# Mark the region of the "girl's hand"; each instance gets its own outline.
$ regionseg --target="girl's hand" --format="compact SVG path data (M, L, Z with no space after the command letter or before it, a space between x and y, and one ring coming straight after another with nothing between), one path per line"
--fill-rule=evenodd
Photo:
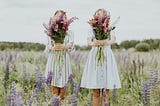
M63 50L66 50L71 48L72 47L72 43L68 43L67 45L64 45Z
M53 48L53 50L60 51L60 50L64 50L64 45L59 43L60 44L56 44Z
M50 50L53 48L51 47L53 46L49 45L46 47Z
M101 46L108 45L108 40L96 40L95 45L97 46Z
M69 43L66 45L60 44L56 44L54 48L53 49L57 51L64 50L66 50L72 47L72 45L73 44Z

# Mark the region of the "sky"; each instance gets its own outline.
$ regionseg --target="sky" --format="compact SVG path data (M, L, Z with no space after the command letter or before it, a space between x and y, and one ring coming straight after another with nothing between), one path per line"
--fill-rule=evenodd
M80 19L71 24L70 29L74 34L74 38L75 44L83 45L87 45L87 38L90 34L89 31L90 27L86 22L91 19L95 11L100 8L103 8L109 11L111 15L111 23L116 20L117 17L120 16L120 20L115 31L115 35L117 39L117 44L125 40L129 40L133 39L140 40L154 38L160 38L160 1L158 0L0 0L0 41L29 42L37 42L45 44L47 43L47 36L44 32L44 28L42 25L43 23L47 23L56 10L61 9L67 12L67 17L69 18L75 16Z

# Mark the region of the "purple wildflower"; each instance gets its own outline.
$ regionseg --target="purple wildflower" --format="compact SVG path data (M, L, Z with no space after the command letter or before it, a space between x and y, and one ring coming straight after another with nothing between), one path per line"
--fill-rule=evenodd
M70 83L72 81L73 75L74 74L70 74L68 78L68 83Z
M151 78L150 79L150 84L153 85L158 81L158 71L150 71L149 74Z
M7 81L9 78L9 62L7 62L5 72L4 81L4 85L5 91L7 94Z
M32 98L29 98L27 102L27 106L31 106L33 101Z
M15 104L17 104L14 106L22 106L23 103L22 94L23 93L19 92L18 93L16 96Z
M52 72L48 72L46 83L49 84L51 84L52 78L53 76Z
M58 97L57 96L53 96L52 103L53 106L59 106L60 102Z
M142 99L144 104L149 105L150 103L150 88L148 83L147 82L143 82L142 87Z
M104 106L109 106L109 104L110 103L106 102L105 101Z
M38 73L38 78L36 84L36 88L39 88L37 89L41 90L43 86L44 78L42 74L43 73Z
M78 82L74 82L73 89L73 93L72 102L72 106L77 106L78 98L79 86Z

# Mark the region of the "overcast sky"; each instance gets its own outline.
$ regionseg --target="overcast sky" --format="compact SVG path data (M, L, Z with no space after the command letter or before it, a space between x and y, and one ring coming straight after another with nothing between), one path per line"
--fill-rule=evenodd
M67 12L68 18L74 16L79 17L79 20L71 24L70 29L74 32L75 40L75 44L86 45L86 41L90 27L87 23L88 20L92 18L93 13L99 8L104 8L110 11L111 15L111 21L113 21L119 16L121 17L120 21L117 26L116 32L115 33L117 38L117 42L119 43L124 40L138 39L140 40L148 38L160 38L160 0L0 0L0 41L21 41L34 42L47 43L47 39L44 33L44 29L42 25L44 23L48 23L49 18L53 15L56 10L61 9Z

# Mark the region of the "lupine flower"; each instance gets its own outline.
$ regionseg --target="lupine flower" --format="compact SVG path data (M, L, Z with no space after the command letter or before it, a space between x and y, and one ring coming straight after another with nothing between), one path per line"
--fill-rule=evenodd
M18 93L16 96L15 104L17 104L14 106L22 106L23 103L22 94L23 93L19 92Z
M52 72L48 72L46 83L49 84L51 84L52 78L53 76Z
M76 94L76 95L78 98L79 86L78 82L74 82L73 89L73 93Z
M9 62L7 62L5 72L4 81L4 85L5 91L7 94L7 81L9 78Z
M66 89L68 88L68 84L67 82L64 86L65 90Z
M38 79L37 77L36 88L38 88L40 91L42 89L44 81L44 77L43 77L42 73L38 73L38 77L37 75Z
M72 81L73 75L74 74L70 74L68 78L68 83L70 83Z
M27 102L27 106L31 106L33 101L31 97L30 97Z
M72 102L72 106L77 106L78 98L79 86L78 82L74 82L73 89L73 93Z
M9 94L7 94L6 99L6 100L9 104L11 106L16 106L16 101L17 103L16 99L17 101L16 88L16 84L17 83L13 82L11 84L11 89Z
M37 101L38 95L38 89L36 87L33 92L33 103L37 103L38 99Z
M142 99L144 104L149 105L150 103L150 88L148 83L147 82L143 82L142 87Z
M104 106L109 106L109 104L110 103L106 102L105 101Z
M77 106L78 102L77 104L78 100L78 97L77 96L73 96L72 99L72 106Z
M58 97L57 96L53 96L52 103L53 106L59 106L60 102Z
M153 85L158 81L158 71L149 71L149 74L151 78L150 79L150 84Z

